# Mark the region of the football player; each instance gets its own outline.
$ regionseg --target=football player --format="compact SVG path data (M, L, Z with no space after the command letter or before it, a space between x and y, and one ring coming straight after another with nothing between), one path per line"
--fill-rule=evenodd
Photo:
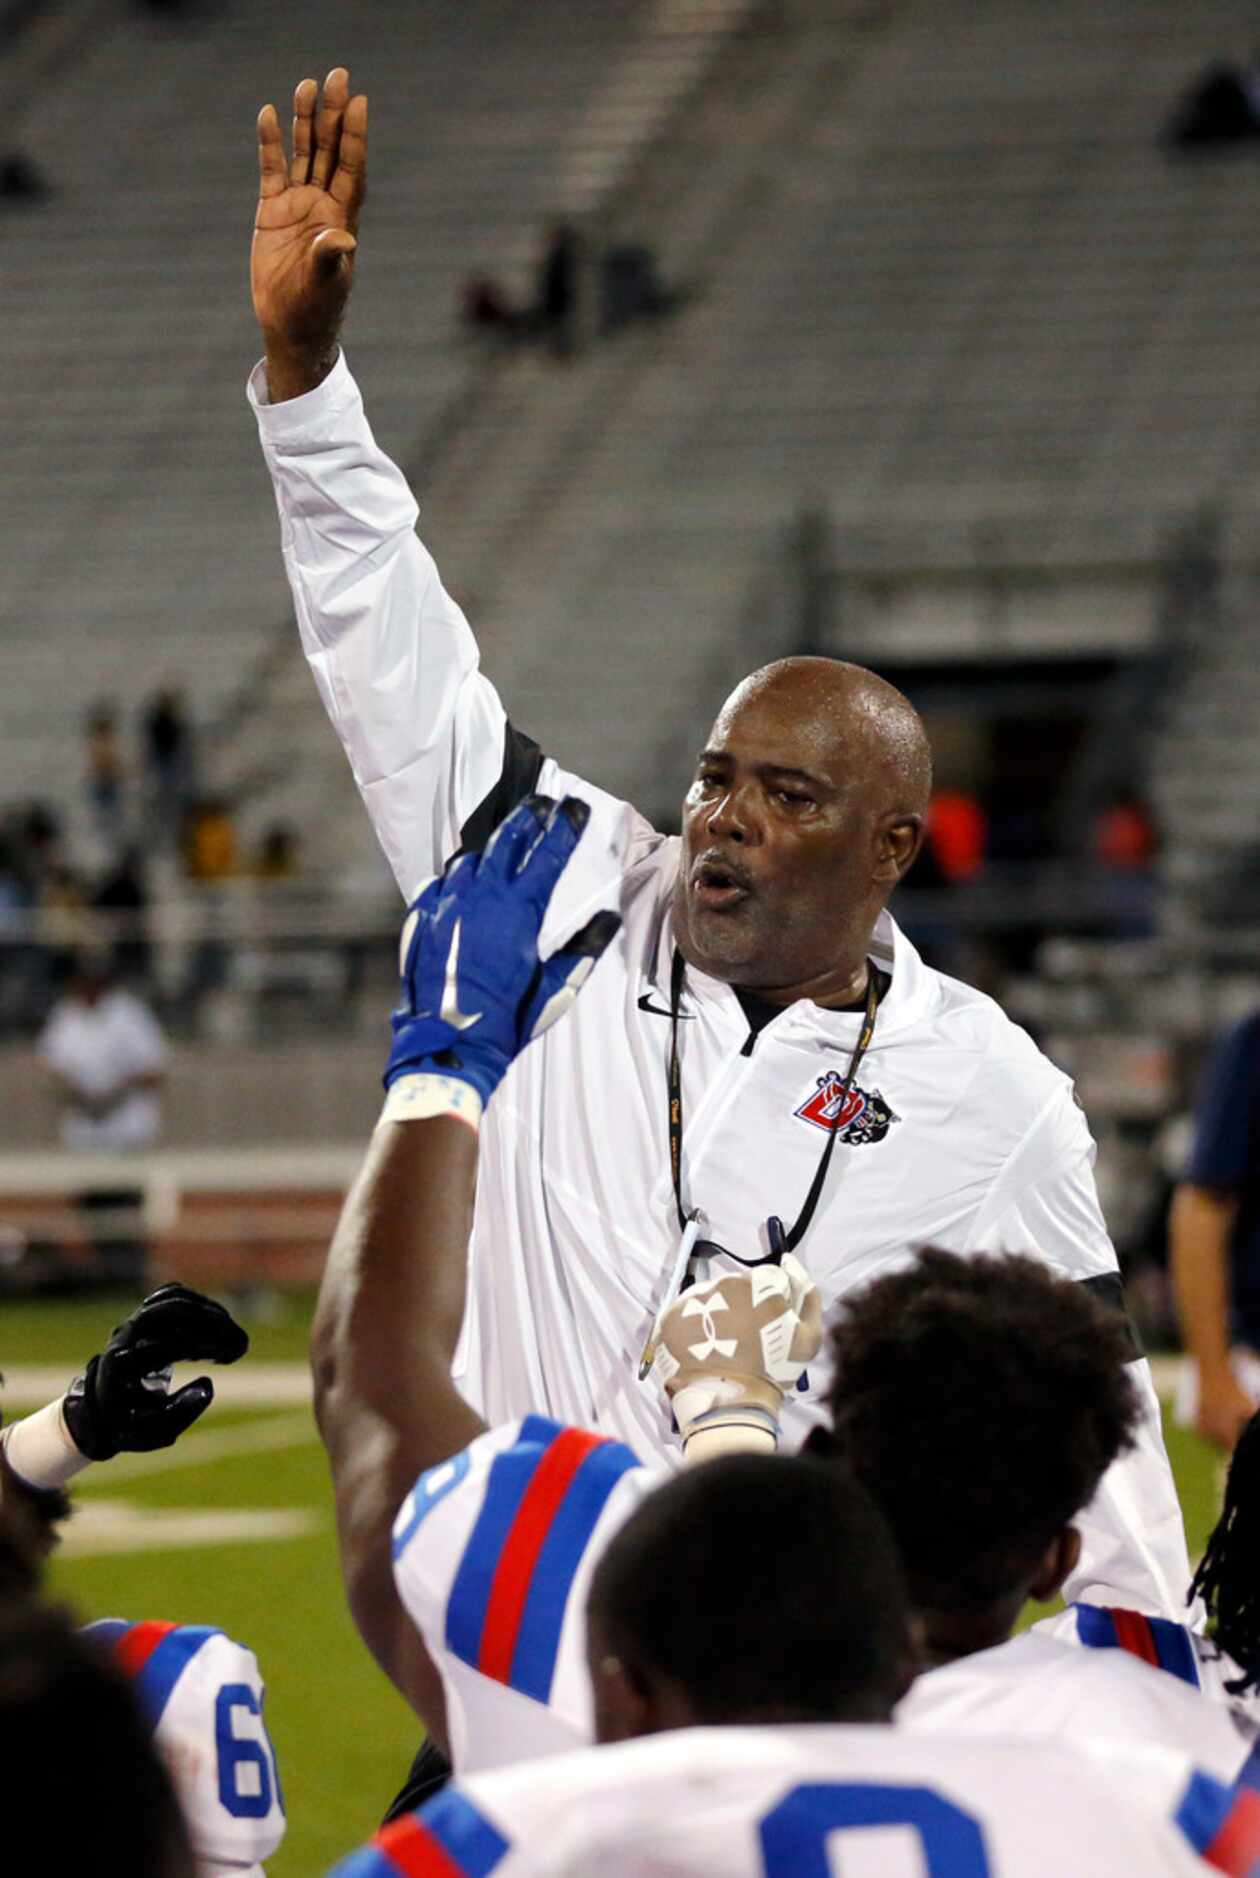
M4 1870L11 1873L126 1874L126 1878L198 1878L188 1832L169 1774L161 1761L132 1691L121 1672L81 1635L66 1615L31 1596L0 1598L0 1761L4 1782Z
M214 1628L159 1622L132 1623L106 1618L88 1625L82 1634L106 1652L131 1681L157 1750L172 1779L188 1829L200 1878L264 1878L262 1861L272 1855L283 1839L286 1822L275 1752L263 1717L264 1687L253 1652Z
M600 1747L458 1781L412 1816L397 1819L337 1869L338 1878L585 1877L602 1870L630 1878L822 1878L830 1871L917 1872L952 1878L1130 1878L1214 1870L1249 1872L1260 1855L1260 1795L1228 1789L1170 1750L1117 1743L938 1739L887 1726L913 1634L908 1593L892 1538L868 1494L841 1467L747 1453L673 1476L631 1514L603 1554L591 1584L588 1643Z
M1080 1540L1073 1520L1133 1424L1123 1327L1094 1301L1032 1260L1004 1257L963 1260L929 1249L907 1270L890 1274L845 1300L832 1336L837 1375L830 1399L832 1428L811 1438L814 1448L831 1447L863 1481L889 1522L905 1565L924 1633L925 1666L897 1715L908 1726L949 1732L1094 1734L1183 1745L1223 1780L1241 1777L1253 1749L1257 1724L1237 1706L1206 1703L1194 1677L1167 1677L1151 1671L1176 1636L1191 1659L1194 1651L1175 1624L1113 1612L1111 1638L1145 1633L1146 1650L1074 1650L1065 1633L1080 1628L1087 1642L1109 1613L1082 1606L1012 1639L1011 1632L1027 1599L1052 1599L1072 1570Z
M149 1452L172 1445L208 1408L215 1393L210 1377L197 1377L172 1394L170 1366L185 1361L236 1363L249 1349L249 1336L220 1303L181 1284L169 1282L151 1293L112 1333L104 1351L92 1356L61 1398L0 1430L0 1591L33 1589L40 1561L55 1543L56 1528L71 1510L64 1489L89 1464L110 1459L119 1452Z
M1040 1631L1096 1649L1125 1651L1202 1691L1212 1699L1236 1709L1240 1706L1260 1726L1260 1571L1260 1413L1245 1425L1231 1458L1222 1511L1191 1585L1190 1599L1201 1597L1210 1624L1207 1632L1164 1619L1153 1619L1124 1608L1078 1603L1035 1627ZM1260 1768L1252 1767L1246 1777L1260 1787Z

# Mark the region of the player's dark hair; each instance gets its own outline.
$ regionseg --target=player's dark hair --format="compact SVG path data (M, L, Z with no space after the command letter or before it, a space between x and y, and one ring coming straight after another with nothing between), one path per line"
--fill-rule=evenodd
M1236 1446L1228 1471L1223 1509L1192 1582L1187 1602L1200 1595L1208 1612L1214 1642L1237 1661L1243 1673L1224 1686L1236 1695L1260 1686L1260 1417L1258 1413L1247 1423Z
M844 1470L806 1459L735 1454L681 1473L646 1499L614 1537L594 1572L587 1611L631 1674L657 1673L682 1686L701 1723L884 1718L899 1695L909 1645L907 1593L892 1539L869 1496Z
M1054 1275L1039 1261L1015 1255L963 1257L928 1248L911 1265L846 1298L832 1338L835 1373L830 1402L836 1448L882 1509L902 1553L913 1600L919 1608L978 1611L1011 1593L1090 1498L1112 1460L1132 1444L1140 1400L1125 1367L1133 1352L1126 1320L1073 1281Z
M126 1872L129 1878L194 1878L194 1858L178 1802L131 1687L99 1648L78 1634L64 1613L26 1597L0 1607L0 1759L6 1790L5 1838L16 1869L54 1868L70 1872Z

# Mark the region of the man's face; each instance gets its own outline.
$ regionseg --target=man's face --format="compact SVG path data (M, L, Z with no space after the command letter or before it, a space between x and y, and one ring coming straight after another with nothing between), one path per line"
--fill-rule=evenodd
M736 696L717 719L682 808L682 863L674 901L675 923L684 957L714 978L755 989L805 986L832 971L851 933L864 940L893 879L878 882L880 822L860 726L848 738L826 714L803 712L785 689L769 686Z

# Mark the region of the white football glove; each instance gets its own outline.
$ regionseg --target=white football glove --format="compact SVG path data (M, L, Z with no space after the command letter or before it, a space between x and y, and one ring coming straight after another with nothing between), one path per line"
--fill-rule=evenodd
M822 1305L820 1293L799 1261L787 1253L779 1265L766 1264L714 1278L681 1294L659 1316L654 1331L654 1373L670 1399L689 1463L737 1450L772 1450L777 1446L781 1405L822 1345Z

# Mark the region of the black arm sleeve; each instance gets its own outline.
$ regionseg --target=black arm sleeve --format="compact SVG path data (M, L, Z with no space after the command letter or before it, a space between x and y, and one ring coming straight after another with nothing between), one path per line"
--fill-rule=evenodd
M1138 1330L1128 1313L1122 1277L1119 1272L1097 1274L1077 1281L1087 1291L1106 1307L1115 1310L1124 1318L1131 1344L1131 1354L1127 1361L1138 1361L1146 1354Z
M544 759L540 746L508 720L505 724L503 761L498 781L461 827L461 852L480 852L486 845L495 829L516 806L535 790Z

